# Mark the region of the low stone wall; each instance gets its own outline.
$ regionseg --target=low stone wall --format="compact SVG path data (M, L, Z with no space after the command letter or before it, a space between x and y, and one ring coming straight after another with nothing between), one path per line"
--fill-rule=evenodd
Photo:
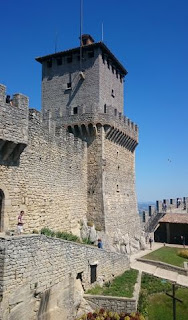
M114 297L110 296L92 295L86 294L88 295L84 295L85 300L92 303L92 304L96 305L96 309L101 308L103 308L110 311L123 312L132 313L130 312L135 312L137 309L137 303L136 299L132 298Z
M29 235L23 236L6 237L0 238L0 263L1 267L0 278L1 297L0 308L0 319L7 320L11 320L26 319L30 320L41 319L72 320L76 309L79 302L75 303L75 296L78 296L75 291L75 287L76 279L80 278L85 289L91 288L92 265L96 265L96 280L94 284L109 280L114 276L120 274L129 268L129 260L127 256L97 248L93 246L84 245L54 238L50 238L42 235Z
M162 268L166 270L170 270L171 271L176 272L182 275L188 276L188 269L180 268L182 267L175 266L165 263L157 261L145 259L140 258L136 260L138 261L152 265L156 266L157 267Z
M119 297L109 296L95 295L85 294L84 297L86 301L92 303L92 306L95 305L96 309L101 308L103 308L110 311L123 312L132 313L130 312L135 312L137 311L137 307L139 296L141 281L141 272L139 272L137 280L137 283L135 284L133 296L132 298Z

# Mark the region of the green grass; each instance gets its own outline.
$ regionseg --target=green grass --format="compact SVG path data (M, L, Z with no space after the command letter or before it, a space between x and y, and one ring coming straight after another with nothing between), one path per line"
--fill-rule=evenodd
M138 270L129 270L125 272L122 275L115 278L113 280L110 284L110 282L105 283L103 287L101 287L98 285L95 287L87 291L88 294L98 295L115 296L127 297L131 298L133 296L134 286L136 282L138 274Z
M162 262L177 266L182 267L183 267L183 263L184 261L188 261L188 259L178 256L178 252L180 249L181 248L169 247L163 247L159 249L150 253L145 256L143 256L144 259L153 260ZM188 249L187 250L188 252Z
M173 318L172 303L172 299L169 297L164 293L160 294L156 294L150 297L149 296L148 311L148 320L162 320L160 319L167 320L172 320ZM176 297L183 301L183 303L177 302L176 303L176 319L179 320L187 320L188 318L188 289L186 288L179 288L176 292Z
M148 320L173 320L172 313L172 299L165 294L165 292L172 293L172 284L169 282L155 277L147 274L143 274L142 279L140 296L138 306L139 311L143 313L146 316L148 316ZM187 320L188 310L188 288L181 288L176 286L177 288L176 293L176 297L183 301L183 303L176 302L176 306L177 311L176 316L177 320Z

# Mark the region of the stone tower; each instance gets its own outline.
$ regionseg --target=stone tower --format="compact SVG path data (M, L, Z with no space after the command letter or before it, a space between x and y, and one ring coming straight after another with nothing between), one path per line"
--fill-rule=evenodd
M42 109L43 119L50 115L51 119L55 120L57 125L56 130L64 128L77 139L87 142L87 220L95 224L98 229L103 231L114 243L126 234L131 238L140 235L140 229L135 190L135 149L138 143L138 128L135 124L123 115L124 102L123 97L123 80L127 73L125 69L103 42L95 42L90 35L82 35L82 48L76 48L41 57L35 59L42 64Z

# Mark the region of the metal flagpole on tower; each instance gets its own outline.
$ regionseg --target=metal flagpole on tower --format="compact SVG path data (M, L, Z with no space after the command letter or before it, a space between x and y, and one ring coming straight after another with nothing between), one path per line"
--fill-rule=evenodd
M83 26L82 28L83 18L83 0L80 0L80 73L82 70L82 30Z

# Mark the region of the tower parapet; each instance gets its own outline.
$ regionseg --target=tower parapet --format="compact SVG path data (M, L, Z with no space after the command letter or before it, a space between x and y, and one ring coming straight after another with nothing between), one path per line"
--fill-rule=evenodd
M20 155L26 146L28 142L28 98L21 94L14 94L12 100L9 95L6 95L6 88L4 85L0 85L0 116L1 120L0 125L0 160L1 164L7 162L14 162L18 160Z

